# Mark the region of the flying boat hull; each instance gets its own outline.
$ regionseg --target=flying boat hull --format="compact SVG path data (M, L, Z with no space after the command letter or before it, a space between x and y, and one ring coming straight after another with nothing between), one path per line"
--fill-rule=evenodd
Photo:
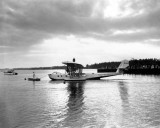
M120 73L113 73L99 74L93 74L95 73L89 74L84 74L80 76L73 76L75 77L64 74L58 73L51 73L53 74L49 74L49 78L52 80L57 80L72 81L78 81L93 80L98 80L104 77L108 77L118 75L120 75Z

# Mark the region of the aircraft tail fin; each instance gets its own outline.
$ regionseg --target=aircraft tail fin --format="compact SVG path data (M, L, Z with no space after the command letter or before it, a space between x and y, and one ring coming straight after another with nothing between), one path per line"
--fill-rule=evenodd
M116 72L117 73L123 73L123 70L127 68L129 65L129 61L128 60L125 60L121 61L121 62Z

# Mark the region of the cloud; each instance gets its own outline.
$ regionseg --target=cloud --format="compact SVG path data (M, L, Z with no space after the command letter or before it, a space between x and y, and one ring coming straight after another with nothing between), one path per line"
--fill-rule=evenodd
M135 41L143 41L145 37L148 39L148 35L150 35L150 38L155 38L155 30L159 35L160 19L160 14L159 16L160 10L160 2L154 0L150 0L146 2L145 0L141 1L136 0L132 1L127 1L123 2L119 1L119 8L121 9L121 13L125 12L130 9L131 10L131 14L124 17L117 18L108 18L110 17L105 18L103 10L104 9L108 7L108 3L101 0L100 2L96 0L94 1L90 0L86 1L84 0L80 1L70 0L44 0L46 1L38 0L26 0L22 1L16 0L4 0L3 3L3 10L1 16L1 25L3 28L1 34L4 38L8 38L12 40L15 45L21 46L17 43L21 43L24 45L29 45L38 42L43 39L49 38L50 36L71 35L69 34L80 36L91 36L92 38L96 38L95 33L103 36L105 38L100 38L107 41L107 39L111 41L113 36L113 41L117 38L120 42ZM116 31L130 30L143 29L149 34L143 33L145 32L130 34L128 37L128 34L120 35L114 35L113 33ZM142 11L142 14L136 13ZM101 3L105 3L103 7ZM3 36L4 32L7 35ZM101 5L102 9L99 9Z
M33 46L44 44L46 40L55 39L64 40L64 38L72 35L78 39L89 39L96 40L97 43L105 42L107 44L111 43L124 44L130 44L135 43L148 44L160 46L159 40L160 30L160 1L156 0L114 0L49 0L0 0L0 47L1 51L0 53L4 54L15 53L28 56L29 52L33 50ZM79 41L79 43L82 43L89 47L92 45L91 42L85 41L83 42ZM53 41L53 45L59 42ZM72 46L77 47L73 43ZM67 45L70 45L66 40ZM61 44L64 45L65 41Z

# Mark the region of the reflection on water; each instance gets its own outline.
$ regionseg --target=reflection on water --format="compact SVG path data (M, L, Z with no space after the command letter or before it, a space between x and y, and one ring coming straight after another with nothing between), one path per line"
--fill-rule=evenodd
M64 121L64 126L71 126L76 127L78 124L79 128L81 126L80 122L84 119L82 119L83 113L84 95L83 97L84 89L84 83L86 82L80 82L76 81L78 82L69 82L65 83L67 84L67 91L69 95L68 98L67 106L67 110L66 117Z
M33 87L34 90L36 85L35 82L35 81L32 81Z
M159 128L160 126L160 76L154 76L126 75L108 78L101 80L78 82L66 82L64 85L63 81L52 81L47 77L38 82L35 82L24 80L25 77L32 75L32 71L28 72L22 71L16 76L8 76L0 75L0 128L69 128L114 128ZM47 71L43 70L45 71L36 72L36 75L43 76L49 73L51 71Z
M129 127L128 124L129 121L131 116L132 116L132 115L129 104L129 95L128 91L127 82L121 81L119 81L118 84L120 96L122 103L122 116L121 114L122 118L121 116L122 121L121 122L121 126L124 126Z
M118 84L119 84L118 88L119 87L120 96L122 101L122 106L124 106L124 107L129 105L129 103L128 96L129 98L128 90L127 83L123 81L119 81Z
M3 98L2 100L0 96L0 128L5 128L9 127L8 122L9 124L9 121L6 116L7 114L7 112L5 108L6 106L6 104Z

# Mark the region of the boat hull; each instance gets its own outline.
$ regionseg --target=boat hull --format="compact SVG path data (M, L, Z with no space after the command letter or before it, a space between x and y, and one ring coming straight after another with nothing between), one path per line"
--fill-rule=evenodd
M82 77L71 77L67 75L63 75L57 76L59 75L48 74L49 78L54 81L57 80L71 81L85 81L86 79Z
M89 74L84 74L80 76L73 76L75 77L64 74L58 73L51 73L53 74L48 74L49 78L52 80L57 80L72 81L78 81L93 80L100 80L100 78L112 76L119 75L119 73L113 73L99 74L93 74L95 73Z
M15 73L10 73L4 72L4 75L18 75L18 73L14 72Z
M28 81L40 81L40 78L28 78Z

